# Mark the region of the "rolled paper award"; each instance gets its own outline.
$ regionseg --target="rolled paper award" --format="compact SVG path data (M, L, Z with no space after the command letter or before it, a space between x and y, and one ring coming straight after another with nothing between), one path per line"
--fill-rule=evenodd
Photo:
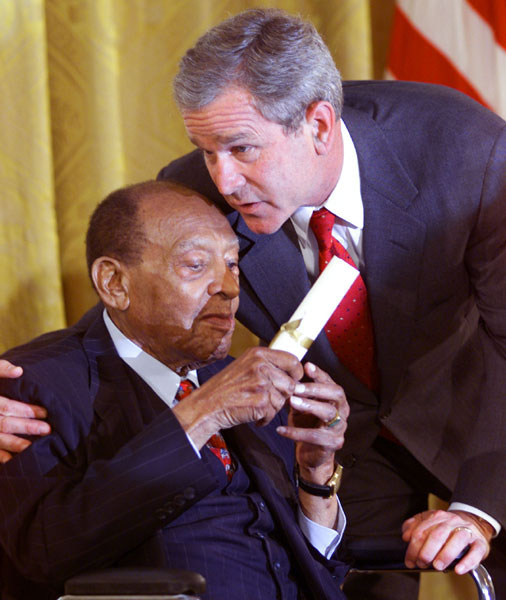
M301 360L347 292L359 274L357 269L336 256L334 256L320 275L291 317L289 321L282 326L269 345L270 348L287 351L293 354Z

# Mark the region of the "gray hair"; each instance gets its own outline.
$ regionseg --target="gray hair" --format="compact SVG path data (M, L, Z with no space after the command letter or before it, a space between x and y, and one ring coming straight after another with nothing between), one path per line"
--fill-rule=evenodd
M340 74L326 45L312 24L278 9L250 9L230 18L206 32L180 61L179 71L174 80L174 95L180 110L199 110L212 102L228 87L235 85L247 89L253 96L255 106L264 118L284 126L286 132L295 132L302 122L308 107L314 102L321 100L331 102L338 119L341 115L342 103L342 87Z

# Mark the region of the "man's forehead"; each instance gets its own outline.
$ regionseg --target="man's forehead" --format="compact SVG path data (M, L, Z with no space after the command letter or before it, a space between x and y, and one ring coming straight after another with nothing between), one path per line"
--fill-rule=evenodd
M199 110L183 110L182 115L190 139L195 143L195 136L201 136L212 135L218 142L226 144L239 140L242 136L258 132L258 127L269 123L261 114L255 106L252 96L247 91L234 89L225 91L212 102Z
M196 193L187 195L171 193L167 195L161 195L144 204L145 232L148 238L153 242L164 238L164 244L170 243L173 247L177 246L183 251L188 248L202 246L210 247L218 241L224 246L233 248L238 245L236 236L226 218L217 207Z

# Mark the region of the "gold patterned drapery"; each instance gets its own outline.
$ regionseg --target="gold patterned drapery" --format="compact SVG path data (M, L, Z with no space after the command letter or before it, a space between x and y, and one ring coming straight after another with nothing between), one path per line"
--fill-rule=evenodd
M362 78L371 77L371 39L368 1L358 0L332 2L289 0L275 2L208 0L0 0L0 178L2 185L0 212L0 351L46 331L74 321L96 301L85 271L84 235L89 215L97 203L110 191L125 184L150 178L165 164L189 149L182 123L172 100L170 84L181 55L208 27L241 10L255 6L278 6L311 18L326 37L338 61L341 56L344 76Z
M0 351L23 342L40 333L74 322L96 299L87 277L84 256L84 236L89 215L95 206L109 191L126 184L155 177L159 168L191 148L171 96L171 82L180 57L206 29L228 16L255 6L276 6L310 18L325 38L345 79L382 77L393 0L280 0L276 1L248 0L0 0ZM451 600L453 596L447 580L425 581L421 598ZM246 330L238 329L235 346L236 351L253 341Z

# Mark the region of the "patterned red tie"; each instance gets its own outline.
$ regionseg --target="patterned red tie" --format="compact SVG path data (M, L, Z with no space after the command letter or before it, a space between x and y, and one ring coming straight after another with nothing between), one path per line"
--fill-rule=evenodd
M342 363L369 388L376 391L378 387L378 374L374 354L374 340L372 323L365 284L360 274L339 305L325 325L325 331L334 352ZM322 208L314 212L310 220L310 226L316 237L319 249L319 268L321 273L334 255L345 261L350 265L355 266L350 256L343 246L332 236L332 230L336 217L326 209Z
M223 436L219 432L210 437L206 445L220 460L224 466L229 481L232 478L235 468L230 454L227 448ZM190 379L180 380L180 384L176 394L176 400L179 401L187 397L196 387Z

